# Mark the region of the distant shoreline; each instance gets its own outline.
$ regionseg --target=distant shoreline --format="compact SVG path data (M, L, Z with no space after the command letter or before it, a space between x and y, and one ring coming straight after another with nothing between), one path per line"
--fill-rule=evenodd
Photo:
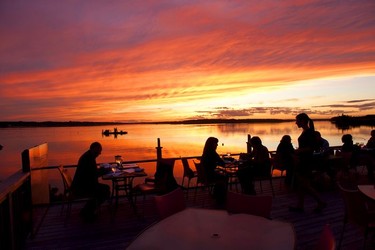
M11 128L34 127L71 127L94 126L111 126L118 125L141 124L224 124L228 123L232 124L237 123L275 123L290 122L295 120L293 119L200 119L196 120L175 121L153 122L90 122L70 121L66 122L46 121L41 122L29 121L0 121L0 128ZM323 121L330 121L330 119L317 119Z
M39 122L31 121L4 121L0 122L0 128L8 128L15 127L13 128L28 127L68 127L91 126L111 126L118 125L141 124L219 124L232 123L230 124L239 123L278 123L294 121L294 119L199 119L195 120L174 121L154 122L92 122L70 121L66 122L48 121ZM328 121L331 119L320 119L324 121Z
M157 122L93 122L71 121L64 122L54 121L45 121L41 122L31 121L0 121L0 128L11 128L34 127L71 127L94 126L112 126L116 125L139 124L224 124L247 123L277 123L290 122L295 120L293 119L196 119L194 120L171 121ZM314 121L329 121L337 125L342 126L358 126L362 125L375 126L375 115L368 115L359 117L355 117L343 115L325 119L314 119Z

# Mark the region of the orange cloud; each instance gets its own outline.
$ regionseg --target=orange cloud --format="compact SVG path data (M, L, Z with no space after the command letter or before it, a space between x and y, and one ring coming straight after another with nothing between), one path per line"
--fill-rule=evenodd
M17 6L12 2L2 3L3 13L0 24L0 53L0 76L3 119L30 120L92 120L117 120L125 118L131 120L180 118L194 116L199 109L215 112L216 103L225 102L233 111L226 114L242 116L244 110L260 110L249 101L247 108L244 100L239 103L233 96L240 98L281 89L289 89L283 95L292 96L288 99L302 100L297 94L293 96L291 86L300 85L299 81L336 77L375 76L375 16L375 5L372 1L364 0L349 3L340 3L320 1L284 1L255 3L246 1L181 1L177 2L165 1L114 2L110 5L97 1L92 1L88 4L79 1L74 4L35 2ZM263 105L269 107L268 114L273 111L273 98L265 96ZM313 109L309 103L305 108L319 112L337 101L332 99L332 103L323 103L320 110ZM358 98L369 98L366 92L357 91Z

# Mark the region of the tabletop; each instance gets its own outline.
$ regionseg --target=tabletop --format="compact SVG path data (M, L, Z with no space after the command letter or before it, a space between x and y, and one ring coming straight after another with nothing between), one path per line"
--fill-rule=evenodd
M102 176L102 179L105 180L113 180L126 178L141 177L147 176L147 175L144 170L144 169L139 168L139 166L135 164L124 164L123 163L122 168L118 169L117 168L115 172L111 172Z
M363 193L366 196L374 200L375 200L375 189L374 185L358 185L358 187L359 191Z
M230 214L224 210L199 209L195 208L188 208L153 225L136 238L127 249L177 249L181 250L188 249L276 249L285 250L294 249L295 243L295 235L293 225L289 223L275 220L270 220L262 217L246 214Z

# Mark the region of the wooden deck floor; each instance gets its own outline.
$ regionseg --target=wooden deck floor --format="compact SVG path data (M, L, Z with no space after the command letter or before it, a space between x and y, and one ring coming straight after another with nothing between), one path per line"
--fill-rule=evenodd
M81 221L78 214L82 204L73 204L71 216L65 225L60 205L51 206L46 210L39 207L35 212L36 220L40 222L40 227L35 230L35 235L29 238L24 249L125 249L132 240L143 230L158 220L151 197L146 197L145 201L138 199L138 207L143 216L135 216L127 201L122 199L114 216L110 216L110 207L107 203L101 207L99 219L95 223L86 224ZM344 206L338 191L334 188L320 192L322 196L328 204L327 208L320 214L313 213L315 203L310 196L305 199L305 213L296 213L288 211L288 206L296 202L296 196L294 192L288 191L280 183L281 179L277 179L273 181L276 194L273 201L272 219L291 222L294 226L296 234L296 250L303 250L312 249L324 224L329 223L333 230L337 242L343 225ZM364 237L355 227L348 225L342 247L343 250L351 250L362 249ZM190 190L189 197L186 201L188 207L202 207L212 209L219 209L206 190L199 189L196 200L193 199L194 190ZM375 235L370 233L366 243L366 249L375 249ZM271 194L269 182L263 182L263 194ZM260 195L259 185L256 189ZM44 218L42 217L43 211L46 211Z

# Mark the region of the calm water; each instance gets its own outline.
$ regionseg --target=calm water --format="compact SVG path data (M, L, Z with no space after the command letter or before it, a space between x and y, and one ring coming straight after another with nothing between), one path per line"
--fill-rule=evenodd
M218 152L222 154L246 152L247 135L258 136L262 139L263 143L270 150L275 150L282 135L287 134L292 136L294 146L297 146L297 138L302 131L296 127L295 122L284 122L286 123L242 124L187 125L120 125L117 129L128 131L128 135L122 135L115 138L113 136L103 137L101 133L102 129L114 129L110 127L70 127L36 128L0 128L0 142L4 147L0 154L0 181L21 168L21 151L44 142L48 142L49 156L49 165L65 165L76 164L81 154L87 150L92 141L100 141L103 146L103 153L98 157L97 162L113 162L115 155L121 155L125 160L156 159L157 138L160 138L163 149L163 157L196 156L201 155L203 146L207 137L212 136L219 138ZM329 142L331 146L341 145L341 136L346 133L352 133L355 142L366 143L370 135L371 127L364 126L345 131L340 130L329 122L316 122L315 126ZM177 164L175 174L177 178L182 176L182 168ZM151 175L154 171L153 166L145 166L147 172Z

